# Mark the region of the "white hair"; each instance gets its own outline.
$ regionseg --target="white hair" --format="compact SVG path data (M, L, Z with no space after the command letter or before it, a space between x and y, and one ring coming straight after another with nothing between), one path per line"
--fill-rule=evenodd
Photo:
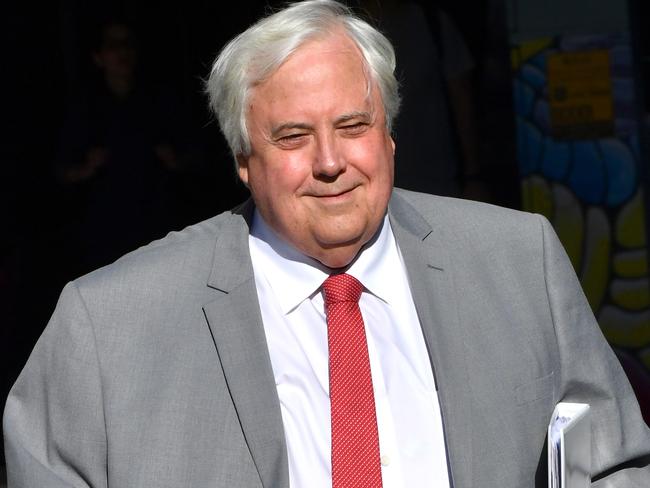
M252 87L268 78L286 61L288 57L309 40L327 35L341 28L357 46L362 54L366 71L370 74L369 93L373 82L378 86L386 116L386 124L389 130L398 112L400 101L397 81L394 74L395 66L395 54L391 43L384 35L364 21L355 16L348 7L334 0L308 0L291 4L286 8L262 19L234 38L224 47L216 59L206 84L206 91L210 100L210 106L217 118L221 129L234 156L251 154L250 140L246 122L247 112L247 101Z

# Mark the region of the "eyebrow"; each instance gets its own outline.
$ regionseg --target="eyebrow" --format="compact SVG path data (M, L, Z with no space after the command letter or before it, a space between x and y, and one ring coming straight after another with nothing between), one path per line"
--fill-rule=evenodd
M365 111L359 111L345 114L337 118L335 121L336 124L344 123L351 120L356 119L363 119L368 121L372 120L372 116L371 112Z
M312 126L309 124L299 122L287 121L271 129L271 137L277 137L279 134L288 129L296 129L311 130ZM372 120L372 113L368 111L357 111L342 115L334 121L336 125L356 119L361 119L369 121Z

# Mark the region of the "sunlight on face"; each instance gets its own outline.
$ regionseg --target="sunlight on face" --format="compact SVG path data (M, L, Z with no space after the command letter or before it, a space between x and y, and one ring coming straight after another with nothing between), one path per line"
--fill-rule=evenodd
M253 89L249 101L247 121L251 139L251 156L238 158L240 177L249 187L260 214L276 233L302 252L333 268L343 267L350 263L364 244L375 234L386 211L393 183L393 161L394 145L386 126L382 101L377 87L373 85L368 97L368 79L364 71L361 53L352 41L341 32L308 42L295 52L273 75Z

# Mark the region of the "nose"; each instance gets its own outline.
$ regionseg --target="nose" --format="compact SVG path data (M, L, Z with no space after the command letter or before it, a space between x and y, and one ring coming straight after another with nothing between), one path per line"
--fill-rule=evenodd
M345 169L345 159L340 151L334 134L329 133L327 134L320 134L316 139L316 152L313 165L313 173L315 178L331 178L335 177Z

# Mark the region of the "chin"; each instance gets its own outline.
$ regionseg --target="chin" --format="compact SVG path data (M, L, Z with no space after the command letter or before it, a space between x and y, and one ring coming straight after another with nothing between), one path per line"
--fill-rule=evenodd
M359 252L359 247L355 250L345 249L340 249L324 251L321 256L315 258L321 263L331 269L337 269L344 268L351 263Z
M321 233L316 239L322 249L330 251L335 251L339 249L344 249L363 245L364 236L364 232L347 232L333 233Z
M334 241L335 240L320 241L317 252L312 256L326 266L330 268L343 268L350 264L355 258L365 243L368 239L364 239L364 234L353 234L349 236L337 236L341 239Z

